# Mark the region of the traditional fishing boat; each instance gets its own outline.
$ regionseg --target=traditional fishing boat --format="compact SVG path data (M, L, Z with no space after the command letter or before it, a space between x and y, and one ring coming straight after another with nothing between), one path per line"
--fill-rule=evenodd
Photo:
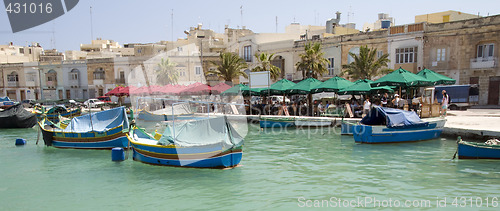
M213 117L180 122L174 122L166 128L164 133L160 136L153 136L147 133L142 129L133 127L127 136L130 142L133 153L133 159L141 162L158 165L162 165L184 167L219 168L233 167L239 164L242 158L242 148L244 140L236 131L228 121L226 117Z
M362 119L359 124L353 127L353 135L356 142L365 143L383 143L404 142L419 141L437 138L441 135L446 119L440 118L429 119L428 121L422 121L417 114L413 112L390 108L380 107L377 106L372 108L369 114Z
M267 116L269 117L260 117L259 119L260 127L263 128L278 128L291 127L295 126L295 117L283 117L279 116L277 117Z
M29 128L34 126L37 122L36 116L32 113L24 109L24 108L21 104L18 104L11 106L8 108L0 111L0 128Z
M190 108L189 104L176 104L178 105L173 105L166 108L161 109L151 112L143 109L139 111L137 116L137 120L153 122L168 121L172 120L175 116L176 119L189 119L193 116L194 112Z
M16 104L18 103L15 102L10 100L10 98L6 96L7 97L0 97L0 108L2 109L6 109L15 105Z
M85 115L73 118L66 127L55 124L46 118L40 121L39 125L42 130L43 137L45 145L60 148L94 149L110 149L114 147L128 147L128 141L126 134L129 128L129 123L126 112L124 107L118 107L116 108L94 113L90 113Z
M80 107L76 108L70 109L67 108L63 105L55 105L55 106L44 108L46 107L38 108L38 107L33 111L35 112L38 119L41 119L46 117L49 121L55 122L59 121L60 117L69 118L80 116L82 112Z
M459 159L500 159L500 143L498 140L494 139L489 140L483 143L463 141L460 137L458 141L458 148L457 150Z

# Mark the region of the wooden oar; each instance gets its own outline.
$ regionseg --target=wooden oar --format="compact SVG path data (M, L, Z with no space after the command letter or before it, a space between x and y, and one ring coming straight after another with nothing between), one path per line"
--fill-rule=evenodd
M41 130L40 126L41 127L39 124L39 123L36 124L38 124L38 128L37 139L36 144L37 146L39 141Z
M458 152L458 144L461 140L461 136L458 136L457 139L457 149L453 156L452 160L454 160L455 159Z

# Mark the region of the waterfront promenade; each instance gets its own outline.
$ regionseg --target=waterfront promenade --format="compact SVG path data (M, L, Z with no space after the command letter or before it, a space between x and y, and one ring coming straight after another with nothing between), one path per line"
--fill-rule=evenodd
M448 121L446 122L445 127L443 131L443 135L451 137L461 136L465 138L475 139L487 141L485 140L492 137L499 138L500 136L500 109L469 109L465 111L448 111L449 115L446 117Z
M446 136L455 139L459 136L468 139L474 139L480 141L485 141L490 138L500 138L500 108L496 109L469 109L465 111L448 111L447 121L443 130L443 136ZM338 127L342 118L314 117L309 117L301 116L301 118L320 119L331 119ZM257 115L250 115L247 117L257 122L259 118ZM361 120L358 118L345 118L344 121L353 121L355 122Z

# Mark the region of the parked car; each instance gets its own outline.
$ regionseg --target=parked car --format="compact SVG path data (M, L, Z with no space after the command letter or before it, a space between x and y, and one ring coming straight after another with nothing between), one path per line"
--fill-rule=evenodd
M111 103L112 102L110 98L111 97L105 96L101 96L96 99L98 99L103 102L106 103Z
M83 103L85 107L90 108L88 107L92 108L99 107L104 105L104 102L103 102L98 99L89 99L87 100Z
M68 102L67 106L70 107L74 108L82 106L83 106L85 105L81 102L75 101L77 100L70 99Z

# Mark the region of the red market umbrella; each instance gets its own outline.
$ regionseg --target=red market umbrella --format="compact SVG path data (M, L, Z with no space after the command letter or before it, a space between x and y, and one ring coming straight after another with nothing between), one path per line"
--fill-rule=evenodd
M215 94L219 94L229 89L230 88L232 87L230 86L225 83L220 83L212 87L212 93Z
M122 87L118 89L117 95L120 96L129 96L130 94L130 88L128 87Z
M206 94L210 93L211 87L205 84L203 84L198 82L194 84L191 84L193 85L187 87L186 89L182 90L182 94L191 95L199 95Z
M150 94L151 92L149 87L145 86L138 88L134 90L133 94L141 95L146 94Z
M122 87L119 86L117 87L116 87L110 91L105 94L105 96L113 96L111 95L117 96L117 92L118 93L120 88Z

